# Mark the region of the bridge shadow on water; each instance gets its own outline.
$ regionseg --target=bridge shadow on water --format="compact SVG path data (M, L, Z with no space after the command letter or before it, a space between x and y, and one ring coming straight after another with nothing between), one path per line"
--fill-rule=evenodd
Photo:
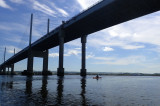
M67 97L66 94L64 87L64 82L65 78L63 77L58 77L56 78L57 83L55 84L56 86L53 85L54 88L55 86L55 92L48 90L52 88L48 88L48 81L53 81L48 79L50 78L48 76L44 76L37 80L41 80L42 82L41 87L37 86L40 88L35 87L33 87L37 85L35 81L34 83L34 78L32 77L23 77L24 80L26 80L22 83L21 84L25 85L24 88L24 89L15 87L17 83L16 81L14 82L15 79L13 78L16 76L8 76L3 78L5 80L1 80L0 83L0 95L4 96L3 97L3 100L1 97L0 102L1 103L0 105L28 105L43 105L41 106L48 105L57 105L55 106L62 105L71 105L69 104L76 105L87 105L85 93L86 93L86 78L80 78L80 88L81 90L79 96L80 96L78 100L71 94L69 94L73 96L68 97L70 96ZM6 91L11 91L12 95L10 94L5 94ZM6 95L10 95L7 97L11 100L10 101L9 103L6 97L5 99ZM70 89L72 93L72 91L74 89ZM65 98L64 96L65 94Z

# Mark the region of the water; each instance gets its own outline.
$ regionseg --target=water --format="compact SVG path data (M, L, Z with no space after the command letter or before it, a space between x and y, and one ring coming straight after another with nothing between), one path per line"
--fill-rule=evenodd
M87 76L87 78L82 78L77 75L67 75L63 78L60 78L54 75L55 76L42 77L44 76L35 76L31 77L21 76L0 76L0 106L32 106L37 105L41 106L50 105L79 106L84 105L107 106L160 106L160 77L144 76L102 76L102 79L97 80L92 78L94 76Z

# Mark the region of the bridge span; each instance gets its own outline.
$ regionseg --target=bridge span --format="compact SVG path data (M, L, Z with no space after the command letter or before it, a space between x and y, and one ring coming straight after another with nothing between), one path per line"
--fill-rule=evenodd
M74 40L78 38L81 38L82 48L82 59L81 76L86 76L85 57L85 50L86 40L88 35L101 30L130 20L149 14L160 10L160 0L103 0L97 4L73 17L69 20L64 22L58 27L49 32L45 35L25 48L10 58L0 65L0 68L1 72L5 73L6 71L6 67L11 67L14 72L14 63L15 63L22 60L28 57L27 70L24 71L24 74L31 75L33 74L33 58L36 57L43 57L43 74L46 75L50 73L48 70L48 51L49 49L54 47L59 46L59 66L57 70L57 75L59 76L63 76L64 74L63 61L64 43Z

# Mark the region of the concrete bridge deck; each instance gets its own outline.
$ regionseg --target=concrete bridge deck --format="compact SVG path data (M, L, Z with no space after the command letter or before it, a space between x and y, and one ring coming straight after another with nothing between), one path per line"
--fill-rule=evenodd
M76 16L75 16L61 25L50 32L31 44L31 48L35 50L42 51L50 49L59 45L59 38L58 34L62 26L65 32L64 43L68 42L81 37L85 35L89 35L90 34L101 30L127 21L130 20L155 12L160 10L160 0L103 0L97 4L85 11L84 11ZM9 65L15 63L28 57L29 46L28 46L10 58L2 64L1 63L1 67L5 65Z

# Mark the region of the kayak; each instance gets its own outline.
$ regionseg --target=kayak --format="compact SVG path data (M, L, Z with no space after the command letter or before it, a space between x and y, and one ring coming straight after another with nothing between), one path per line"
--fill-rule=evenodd
M93 77L93 79L99 79L103 77L101 77Z

